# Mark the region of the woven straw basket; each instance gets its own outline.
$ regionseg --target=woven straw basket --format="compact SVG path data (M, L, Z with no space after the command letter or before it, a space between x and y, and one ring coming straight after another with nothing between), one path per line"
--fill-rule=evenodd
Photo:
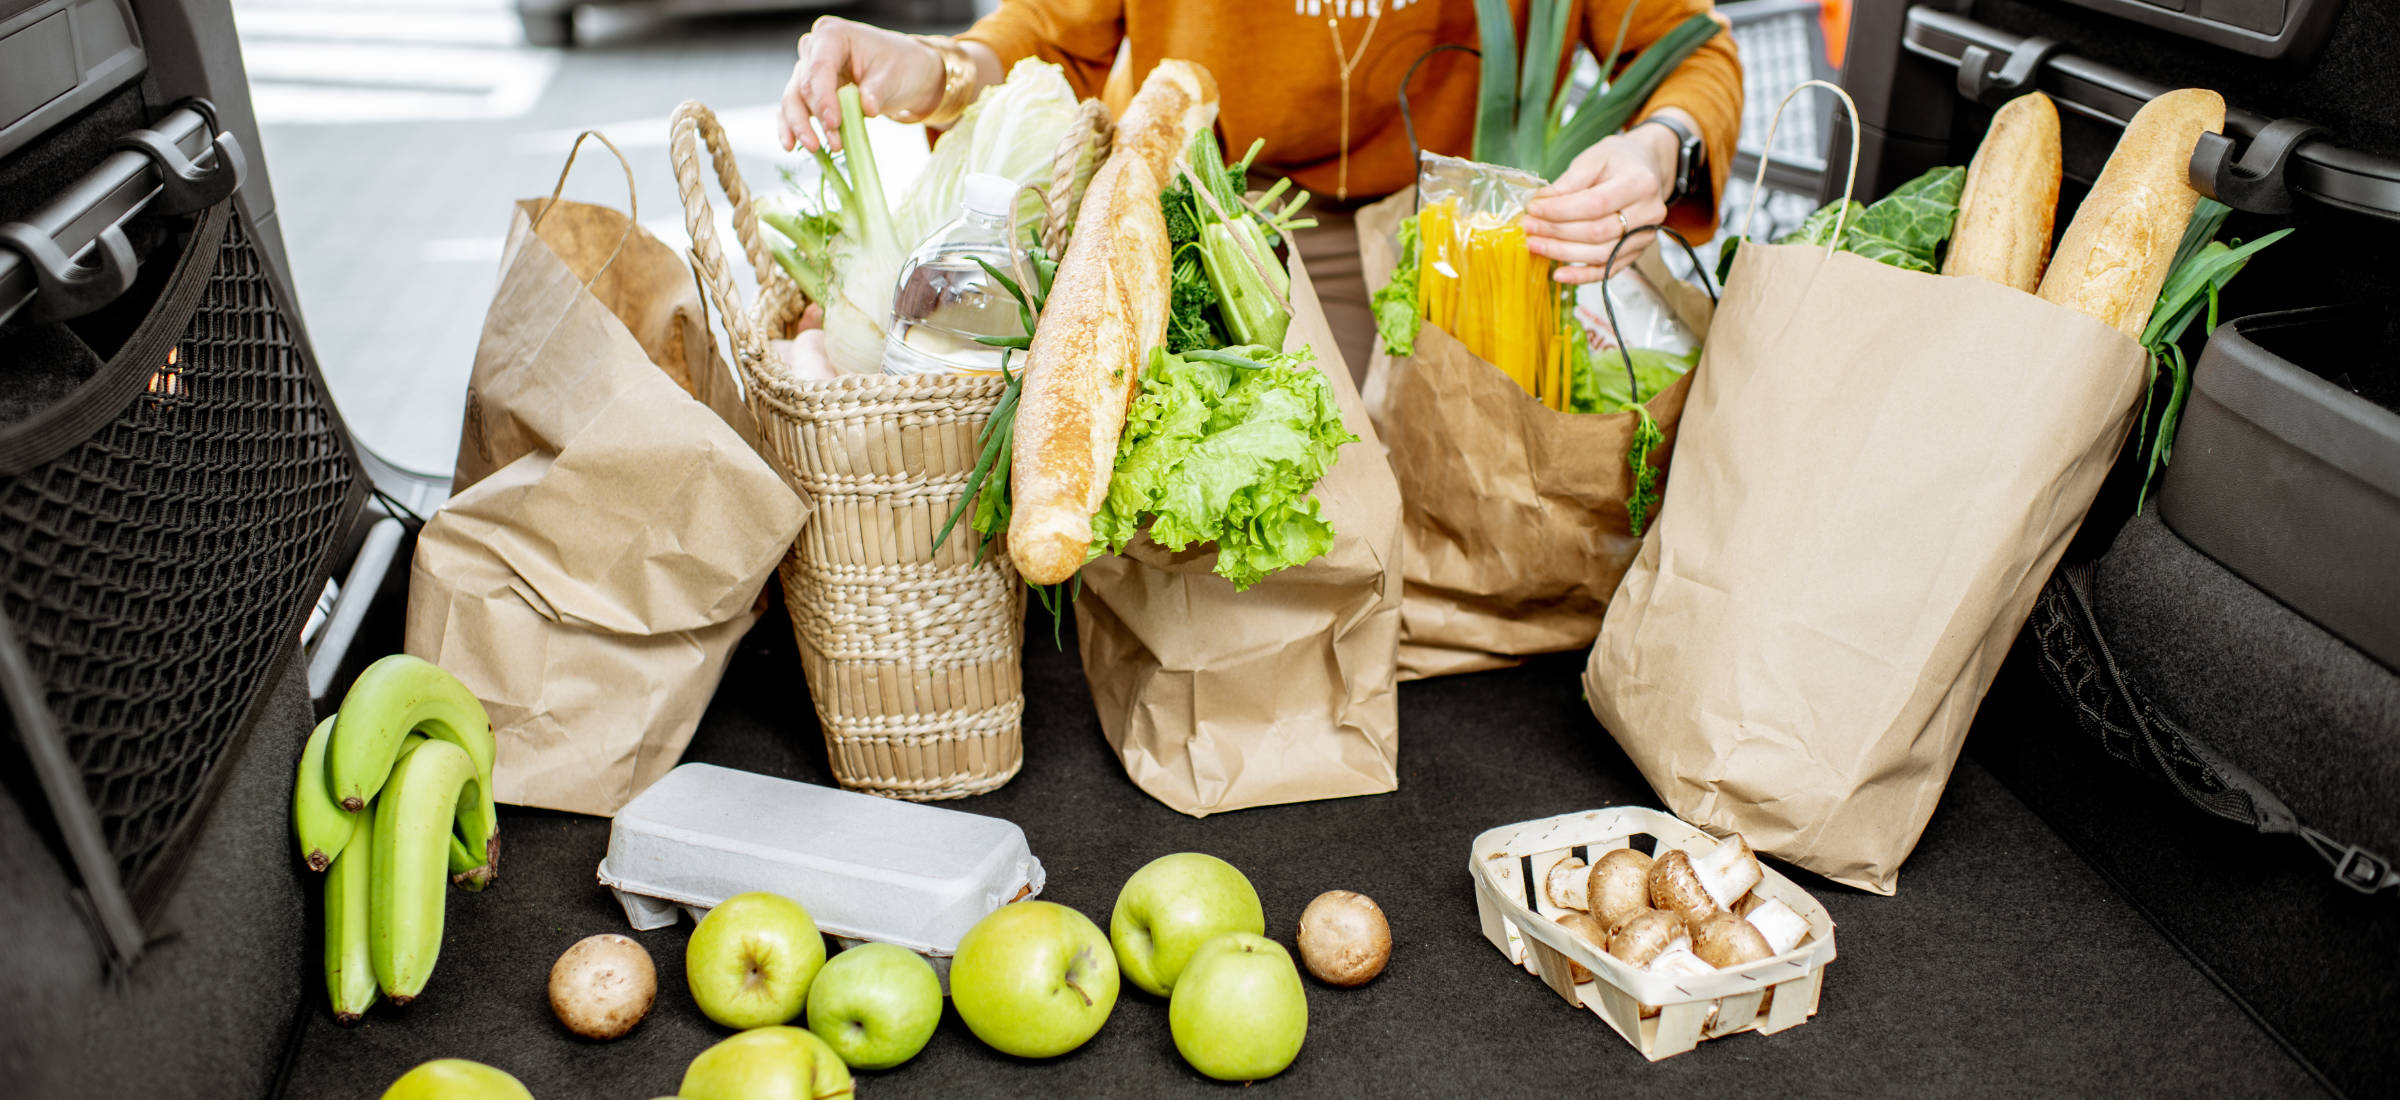
M853 375L830 380L801 380L787 373L768 341L794 336L808 302L766 249L748 190L713 111L687 100L671 116L670 150L702 292L723 319L764 453L813 502L814 512L778 571L834 776L844 787L895 798L936 801L988 792L1009 781L1021 766L1021 673L1025 588L998 548L976 563L976 536L963 521L938 551L933 537L960 501L978 457L977 436L1003 394L1004 380L986 377ZM719 245L702 176L703 145L732 209L735 232L761 286L758 299L745 308ZM1066 178L1087 146L1107 141L1105 115L1086 111L1060 150ZM1066 201L1071 184L1047 193Z

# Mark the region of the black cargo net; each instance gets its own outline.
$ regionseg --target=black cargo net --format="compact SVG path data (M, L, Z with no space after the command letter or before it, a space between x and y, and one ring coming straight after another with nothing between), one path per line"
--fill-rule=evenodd
M229 746L238 740L254 699L276 673L353 497L356 465L314 374L280 311L265 264L237 217L230 226L199 305L141 392L106 426L51 461L0 483L0 607L15 625L74 759L128 892L143 900L155 878L172 878L172 854Z
M2037 644L2042 673L2060 700L2068 705L2083 732L2119 761L2164 780L2195 805L2212 814L2254 827L2289 814L2264 788L2190 736L2120 673L2101 639L2091 607L2089 563L2061 567L2043 590L2026 628Z

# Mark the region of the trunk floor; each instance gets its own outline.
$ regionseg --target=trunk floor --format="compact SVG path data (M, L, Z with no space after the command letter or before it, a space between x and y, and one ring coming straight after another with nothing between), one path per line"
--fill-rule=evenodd
M1622 803L1656 804L1652 792L1580 698L1581 654L1554 655L1518 669L1412 684L1402 688L1401 788L1394 794L1188 818L1149 798L1129 782L1100 732L1073 648L1054 650L1038 608L1028 629L1024 771L999 792L949 805L1018 822L1047 871L1046 896L1105 924L1118 887L1141 864L1168 851L1203 850L1233 861L1260 890L1271 935L1288 945L1301 907L1326 888L1360 889L1383 904L1394 928L1394 962L1373 984L1344 992L1309 982L1309 1039L1297 1063L1263 1087L1307 1095L1591 1095L1618 1087L1712 1096L2145 1095L2278 1096L2320 1094L2317 1080L1971 755L1964 758L1891 899L1786 870L1827 904L1840 930L1817 1016L1778 1035L1737 1034L1652 1065L1586 1009L1570 1006L1482 939L1466 867L1472 837L1498 824ZM593 877L609 835L604 819L510 809L501 879L485 894L451 893L441 967L424 995L406 1009L380 1005L357 1027L337 1027L318 988L306 998L284 1096L370 1097L412 1064L438 1057L474 1058L514 1072L541 1099L639 1100L673 1093L690 1058L728 1034L699 1014L684 984L682 954L691 923L637 934L659 967L660 995L648 1021L613 1044L577 1040L551 1018L544 987L554 957L584 935L629 931L619 905ZM1206 1093L1221 1087L1188 1069L1173 1050L1164 1003L1126 985L1108 1025L1084 1048L1049 1062L1017 1061L980 1045L951 1012L924 1053L899 1069L859 1076L862 1095L1083 1097ZM779 603L739 650L686 757L821 784L831 779Z

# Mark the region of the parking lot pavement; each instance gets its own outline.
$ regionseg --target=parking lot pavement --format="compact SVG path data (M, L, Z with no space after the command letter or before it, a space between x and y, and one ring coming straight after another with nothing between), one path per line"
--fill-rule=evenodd
M461 399L514 200L548 195L575 134L588 127L606 133L631 160L640 222L680 252L687 240L666 149L668 115L684 99L699 99L718 110L753 186L772 186L780 164L797 163L773 144L772 106L789 74L794 39L816 13L800 10L736 16L676 17L645 11L585 10L578 30L585 44L566 52L524 46L512 9L500 0L236 0L235 14L304 317L338 404L362 441L401 465L447 475L457 447ZM588 149L566 186L566 197L627 208L626 183L600 150ZM877 146L905 157L921 149L895 126Z

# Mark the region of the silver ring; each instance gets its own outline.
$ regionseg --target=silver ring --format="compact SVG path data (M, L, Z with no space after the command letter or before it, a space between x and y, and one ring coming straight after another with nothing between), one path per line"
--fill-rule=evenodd
M1615 216L1619 223L1620 227L1620 237L1630 236L1631 227L1630 223L1621 209L1614 212Z

